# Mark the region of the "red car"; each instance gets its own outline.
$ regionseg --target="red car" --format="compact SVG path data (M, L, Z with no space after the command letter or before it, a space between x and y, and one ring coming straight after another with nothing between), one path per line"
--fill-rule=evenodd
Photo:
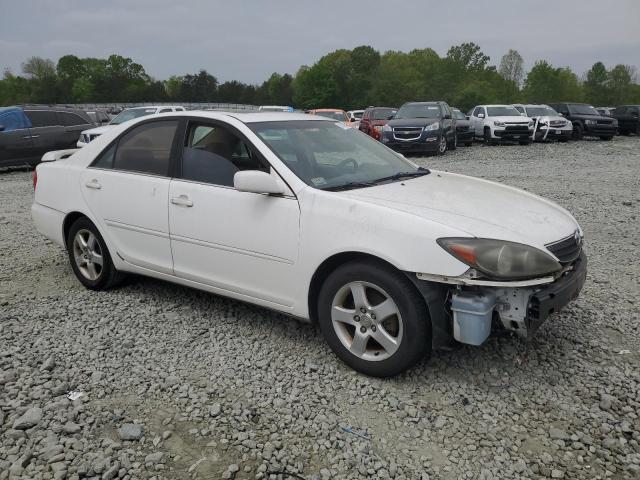
M382 127L388 122L390 118L396 114L397 110L396 108L386 107L368 107L365 111L360 121L359 129L376 139L380 141L381 135Z

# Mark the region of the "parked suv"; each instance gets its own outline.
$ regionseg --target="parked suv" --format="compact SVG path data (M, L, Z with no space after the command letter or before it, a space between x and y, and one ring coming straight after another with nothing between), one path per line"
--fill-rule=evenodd
M135 118L161 113L169 113L181 111L185 111L185 108L181 106L176 106L164 105L162 106L148 106L129 108L124 110L111 120L108 124L87 130L81 132L80 138L77 142L77 147L82 147L89 143L96 138L115 126Z
M617 122L614 118L601 115L597 111L593 106L587 104L577 103L552 103L551 107L573 123L573 138L577 140L581 139L585 136L599 137L603 140L611 140L616 133L617 129Z
M0 108L0 167L24 165L36 165L47 151L74 148L82 130L93 126L92 121L84 111L65 107L33 105Z
M457 144L463 144L466 146L472 146L474 138L474 133L470 121L464 113L456 108L452 108L453 115L456 120Z
M534 120L534 135L532 135L532 140L542 141L555 139L561 142L567 142L572 134L572 123L550 107L546 105L531 105L515 104L514 106L518 111Z
M383 126L397 113L397 109L389 107L370 107L365 110L360 122L359 129L363 132L380 141Z
M530 142L530 138L533 133L534 121L530 118L523 115L513 105L481 105L474 108L470 117L475 136L483 139L486 145L496 145L502 140L518 141L522 145L528 145Z
M626 105L617 107L613 112L613 116L618 122L618 126L619 130L622 135L627 135L631 133L634 133L640 137L640 105Z
M434 153L442 155L449 149L455 149L457 144L456 133L456 121L453 117L451 109L447 103L440 101L433 102L411 102L403 104L394 117L382 129L382 142L389 147L399 152L416 153Z

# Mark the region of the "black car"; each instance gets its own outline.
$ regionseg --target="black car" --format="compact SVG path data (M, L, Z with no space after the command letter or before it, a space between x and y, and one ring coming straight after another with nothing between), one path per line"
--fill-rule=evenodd
M27 165L35 166L47 151L75 148L81 131L95 126L84 111L71 108L51 106L29 105L0 108L0 167Z
M463 144L466 146L472 146L474 138L474 131L471 127L471 123L463 112L456 108L452 108L453 116L456 120L456 124L457 144Z
M630 133L634 133L640 137L640 105L626 105L617 107L613 112L613 116L618 122L619 132L623 135L629 135Z
M399 152L408 153L433 153L442 155L449 149L455 149L457 144L456 121L448 104L441 101L434 102L411 102L403 104L394 117L383 127L381 141L389 147Z
M585 136L599 137L603 140L611 140L615 135L618 127L615 118L604 116L598 113L596 109L591 105L579 103L553 103L548 105L573 123L573 131L572 138L577 140L581 139Z

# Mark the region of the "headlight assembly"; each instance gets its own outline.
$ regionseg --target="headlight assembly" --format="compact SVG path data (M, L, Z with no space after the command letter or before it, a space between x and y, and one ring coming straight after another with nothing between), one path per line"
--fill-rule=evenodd
M494 126L498 126L500 127L505 126L505 122L497 120L495 121L494 122Z
M531 246L512 242L491 239L471 238L441 238L437 240L438 244L457 259L484 274L491 279L502 280L514 280L540 277L559 271L562 267L551 255Z
M585 124L590 125L596 125L597 123L597 121L596 120L588 119L586 121L585 119Z
M529 128L533 128L534 124L534 121L530 121L528 125Z
M392 130L392 129L389 125L385 124L382 128L382 131L385 132L391 132Z
M440 126L439 122L435 122L431 124L424 127L424 130L427 131L432 131L437 130L441 127Z

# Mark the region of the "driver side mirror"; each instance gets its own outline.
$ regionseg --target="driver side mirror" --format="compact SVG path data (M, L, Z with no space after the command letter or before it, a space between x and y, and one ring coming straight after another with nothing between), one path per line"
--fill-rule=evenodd
M265 172L257 170L247 170L236 172L234 176L234 188L239 191L252 193L278 195L284 194L284 189L273 176Z
M395 114L393 114L387 117L388 120L392 120L395 116Z
M483 113L479 113L478 116L478 118L485 118L485 114Z

